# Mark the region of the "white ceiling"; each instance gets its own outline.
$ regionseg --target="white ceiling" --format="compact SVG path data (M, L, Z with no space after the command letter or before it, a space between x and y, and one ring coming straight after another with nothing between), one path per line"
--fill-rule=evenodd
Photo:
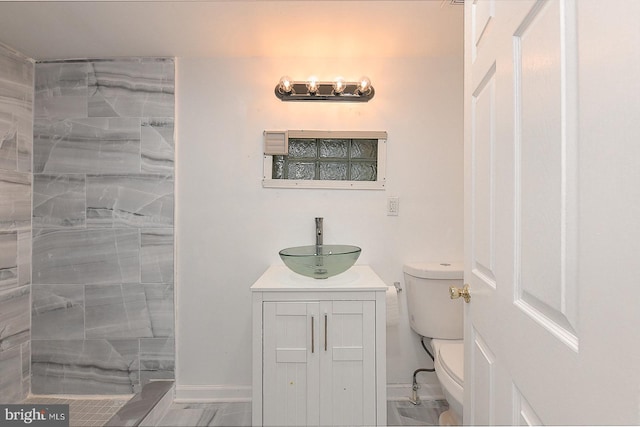
M244 0L184 1L108 1L97 2L75 1L12 2L0 1L0 42L38 60L101 57L142 56L216 57L422 57L462 52L462 5L450 5L450 0L324 1L283 0Z

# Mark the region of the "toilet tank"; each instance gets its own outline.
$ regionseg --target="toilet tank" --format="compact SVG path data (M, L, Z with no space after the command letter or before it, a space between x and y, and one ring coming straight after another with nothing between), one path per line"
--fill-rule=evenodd
M450 299L449 286L462 287L463 275L463 265L460 261L451 263L409 263L404 265L405 286L407 293L408 314L412 329L422 336L443 339L463 339L463 305L461 299L455 300Z

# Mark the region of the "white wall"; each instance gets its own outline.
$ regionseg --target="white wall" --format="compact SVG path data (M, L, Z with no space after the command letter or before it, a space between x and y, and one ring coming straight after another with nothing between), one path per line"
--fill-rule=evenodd
M177 309L177 375L178 396L216 397L247 396L251 380L251 285L270 264L279 264L278 249L307 244L314 242L314 216L324 216L325 243L357 244L363 249L359 263L371 265L386 283L403 282L402 263L413 260L463 260L463 189L462 50L449 57L353 59L309 58L254 58L182 59L177 60L177 165L176 169ZM387 186L385 191L262 189L262 131L266 129L387 130ZM313 73L322 80L333 78L338 73L350 80L368 74L377 92L370 103L284 103L275 98L272 90L282 74L303 80ZM401 324L388 330L388 383L410 383L414 369L431 366L407 320L405 293L400 294ZM386 198L392 195L400 197L400 213L398 217L386 216ZM420 374L421 381L436 383L434 374Z

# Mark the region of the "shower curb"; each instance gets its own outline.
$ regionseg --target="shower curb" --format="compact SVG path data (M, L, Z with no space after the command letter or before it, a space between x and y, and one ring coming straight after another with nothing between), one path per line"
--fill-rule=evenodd
M154 381L150 382L143 387L141 392L137 394L128 401L105 425L105 427L132 427L150 425L155 425L154 420L159 420L173 400L174 380L169 381ZM169 404L158 404L161 402Z

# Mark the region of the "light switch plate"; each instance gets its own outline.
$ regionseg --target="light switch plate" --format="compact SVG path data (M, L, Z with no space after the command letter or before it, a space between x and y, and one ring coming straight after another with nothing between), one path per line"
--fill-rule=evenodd
M388 197L387 202L387 215L390 216L398 216L399 212L399 197Z

